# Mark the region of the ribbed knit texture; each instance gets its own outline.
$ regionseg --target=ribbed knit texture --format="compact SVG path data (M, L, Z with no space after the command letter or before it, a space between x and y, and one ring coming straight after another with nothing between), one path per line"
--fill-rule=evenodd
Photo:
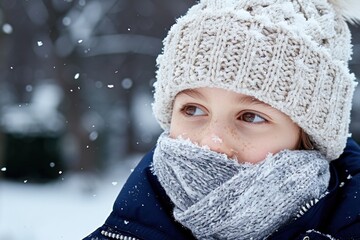
M175 205L174 212L175 219L191 230L196 238L205 240L220 239L231 239L235 240L250 239L263 239L285 224L294 219L301 206L310 200L318 198L326 191L330 177L328 161L317 151L294 151L284 150L274 155L270 155L262 162L256 165L248 164L240 164L234 160L230 160L224 155L196 145L187 140L171 139L165 132L159 139L153 158L153 170L167 194Z
M153 108L154 114L163 129L168 130L170 125L173 101L176 95L183 90L204 87L216 87L250 95L285 113L309 135L315 145L329 160L336 159L342 152L345 146L349 128L351 104L355 84L353 75L349 73L348 64L351 54L350 32L346 23L343 19L326 0L300 0L294 1L282 0L204 0L191 8L185 16L181 17L171 29L164 42L163 52L157 59L158 66L157 81L154 85L155 89Z

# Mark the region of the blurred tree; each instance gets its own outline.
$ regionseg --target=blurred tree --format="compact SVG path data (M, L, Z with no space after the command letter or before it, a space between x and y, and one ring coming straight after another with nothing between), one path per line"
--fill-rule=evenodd
M0 25L2 29L0 37L0 63L0 87L3 92L8 92L8 96L0 98L0 106L19 105L30 105L34 89L44 83L51 83L60 86L64 94L60 110L65 115L66 130L62 138L64 148L62 152L64 160L71 169L95 171L101 163L116 160L129 153L136 151L146 151L154 144L160 131L151 115L152 86L155 76L155 60L162 47L162 40L177 17L184 13L195 1L187 0L180 1L176 0L161 1L157 0L78 0L51 1L39 0L28 1L11 0L2 0L0 4L2 15Z

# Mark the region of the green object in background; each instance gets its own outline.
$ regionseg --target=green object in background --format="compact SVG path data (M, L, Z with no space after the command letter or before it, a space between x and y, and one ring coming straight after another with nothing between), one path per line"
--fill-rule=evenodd
M3 164L6 169L3 173L3 176L8 179L21 181L38 182L44 182L57 179L64 171L64 167L61 160L61 152L59 148L59 144L60 138L52 136L30 136L6 133L4 139L5 142Z

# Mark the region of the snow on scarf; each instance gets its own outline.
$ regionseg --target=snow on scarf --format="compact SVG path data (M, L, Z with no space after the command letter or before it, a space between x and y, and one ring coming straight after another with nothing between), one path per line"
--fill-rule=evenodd
M160 136L154 155L153 170L167 194L175 205L173 212L175 219L183 225L191 230L197 239L264 239L280 227L292 220L303 204L313 199L318 198L326 191L330 177L328 161L317 151L295 151L285 150L273 155L269 154L263 162L257 164L241 163L228 159L226 155L218 153L192 143L188 140L170 138L166 132Z

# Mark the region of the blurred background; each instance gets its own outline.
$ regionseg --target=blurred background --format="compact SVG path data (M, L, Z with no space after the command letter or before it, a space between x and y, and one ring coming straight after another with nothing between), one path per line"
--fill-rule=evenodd
M2 0L0 4L0 99L1 141L2 151L0 163L7 168L3 173L4 177L21 179L26 178L39 181L44 179L57 177L58 170L97 171L113 161L120 161L125 155L149 150L156 140L160 130L151 113L152 90L155 74L155 60L162 47L162 41L175 18L184 13L195 1L187 0L169 0L165 1L155 0L48 0Z
M177 17L185 13L196 0L0 0L0 236L0 240L23 239L52 239L80 239L71 234L83 236L103 222L111 209L111 205L123 182L142 155L152 147L161 131L151 114L152 86L155 80L155 60L162 47L162 40ZM354 56L350 64L353 73L360 77L360 27L352 25ZM360 141L360 91L357 87L353 104L351 131L355 140ZM57 226L49 223L46 219L56 219ZM75 215L80 223L74 226L73 220ZM59 229L64 228L59 235Z

